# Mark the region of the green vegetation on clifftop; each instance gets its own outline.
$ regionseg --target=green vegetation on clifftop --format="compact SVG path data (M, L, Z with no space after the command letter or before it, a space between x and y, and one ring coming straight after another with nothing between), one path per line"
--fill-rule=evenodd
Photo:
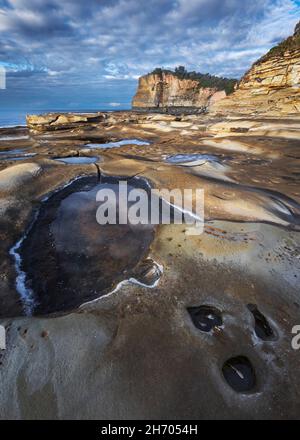
M175 71L159 68L154 69L150 74L155 74L160 75L163 73L167 74L171 74L182 80L194 80L199 82L199 86L205 88L215 88L218 90L225 90L227 95L233 93L234 88L238 81L235 79L230 79L216 76L208 74L209 73L204 74L193 71L189 72L186 70L184 66L179 66L175 68Z
M274 57L283 56L286 51L291 51L295 50L300 49L300 21L296 26L295 30L294 35L289 37L281 42L276 46L272 48L269 52L259 59L255 64L259 64L268 60Z

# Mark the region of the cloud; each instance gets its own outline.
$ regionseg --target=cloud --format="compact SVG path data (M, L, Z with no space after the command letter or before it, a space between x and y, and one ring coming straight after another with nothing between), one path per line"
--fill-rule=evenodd
M31 0L27 1L23 0L7 0L8 7L3 8L0 12L0 31L10 33L12 37L18 39L21 37L33 41L41 36L56 36L70 34L72 33L72 27L69 22L70 18L66 15L63 15L58 5L54 2L46 0Z
M0 62L16 66L11 72L15 81L8 81L8 89L1 96L2 102L14 102L14 89L18 91L18 98L24 89L27 99L38 94L46 101L57 99L73 102L71 90L79 95L75 102L85 102L89 97L95 104L103 98L103 102L129 103L138 77L158 66L173 67L183 63L188 69L239 78L251 64L277 42L291 34L300 16L300 6L297 0L182 0L90 0L86 2L79 0L0 0Z

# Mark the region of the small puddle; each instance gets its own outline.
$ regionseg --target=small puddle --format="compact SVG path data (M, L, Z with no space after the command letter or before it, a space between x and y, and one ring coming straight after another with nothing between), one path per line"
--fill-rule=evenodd
M249 359L243 356L239 356L230 359L225 362L222 369L223 375L226 381L234 391L241 393L246 393L251 391L255 388L256 384L256 377L254 369Z
M98 157L80 156L75 156L73 157L55 158L53 159L67 164L91 164L96 162L99 160Z
M28 159L33 157L36 156L36 153L27 153L29 154L25 154L22 156L13 156L4 157L0 157L0 161L19 161Z
M209 332L215 328L219 328L223 325L222 315L220 311L214 307L205 305L197 307L191 307L187 309L196 328L204 332Z
M230 167L223 163L230 158L228 157L223 157L221 158L218 156L206 154L176 154L178 155L169 156L165 161L169 163L178 166L190 168L191 173L199 176L211 178L220 180L225 181L234 181L225 174L230 171Z
M220 158L218 156L206 154L175 154L177 155L173 155L166 158L166 162L174 164L182 165L187 166L194 166L201 165L207 162L220 162Z
M18 275L17 289L33 315L40 315L73 310L82 304L110 293L120 282L134 278L144 285L156 284L159 269L147 259L145 264L139 265L144 259L154 236L154 225L114 224L99 225L96 220L96 214L100 204L96 199L97 192L103 188L111 190L116 196L118 213L125 208L118 205L118 179L104 178L100 184L95 177L83 177L53 195L42 205L31 228L24 237L10 252L15 258ZM128 191L138 187L147 190L147 182L141 179L133 178L128 181Z
M160 279L164 268L157 263L148 257L147 259L143 261L138 266L134 272L134 279L137 284L147 287L155 287Z
M114 142L102 143L89 143L84 146L92 149L97 148L116 148L128 145L147 146L151 145L148 141L135 139L125 139L118 141Z
M12 155L18 155L22 154L25 150L24 148L20 149L14 149L10 150L0 151L0 156L2 156L7 155L5 156Z
M273 340L277 339L276 335L268 321L266 317L260 312L255 304L249 304L247 307L250 312L252 313L255 323L255 327L254 327L256 335L256 336L262 340L267 341Z
M29 136L19 135L21 136L13 135L11 136L0 136L0 141L8 141L21 140L25 140L29 139Z

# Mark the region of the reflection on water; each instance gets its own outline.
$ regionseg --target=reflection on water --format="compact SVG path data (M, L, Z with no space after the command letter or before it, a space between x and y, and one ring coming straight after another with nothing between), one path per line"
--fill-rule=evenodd
M183 164L186 166L189 164L193 166L203 164L207 162L218 162L221 160L218 156L206 154L178 154L167 157L166 161L169 163L178 164Z
M55 160L65 163L70 164L89 164L97 162L98 158L96 157L80 156L82 157L71 157L59 158L55 158Z
M22 156L14 156L14 155L6 157L1 157L0 155L0 161L18 161L25 160L32 157L36 156L36 153L27 153L29 154L25 154Z
M5 136L1 136L0 134L0 141L4 141L19 140L24 140L29 139L29 136L20 135L18 136L19 135Z
M26 148L21 148L23 149L14 149L2 151L0 151L0 155L18 155L22 154L25 149Z
M137 264L144 256L152 240L154 228L150 225L99 225L96 220L96 213L100 203L95 201L98 190L103 188L112 189L116 195L117 202L119 186L113 183L99 183L91 178L83 178L51 197L44 205L27 237L22 244L20 251L22 259L22 269L26 274L26 287L34 292L35 300L35 314L45 314L53 312L71 310L83 303L101 296L114 288L120 281L130 278L133 270ZM132 179L128 185L128 192L141 181ZM121 209L117 203L117 211Z
M131 145L146 146L151 144L147 141L135 139L126 139L119 141L115 142L101 143L92 143L86 144L86 147L93 148L115 148L127 145Z

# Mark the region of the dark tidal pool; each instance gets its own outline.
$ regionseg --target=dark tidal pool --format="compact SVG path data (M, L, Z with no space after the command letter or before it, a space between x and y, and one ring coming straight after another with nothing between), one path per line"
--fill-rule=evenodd
M146 255L154 235L154 227L150 225L116 224L100 225L96 220L96 214L99 204L96 200L96 193L103 188L110 189L115 192L117 201L119 188L118 181L110 177L99 183L96 178L90 178L81 178L53 195L46 201L42 205L31 228L11 253L15 258L18 272L17 287L27 309L27 314L40 315L72 310L84 303L102 296L112 291L121 281L133 277L136 266ZM127 184L128 191L144 184L141 179L130 179ZM117 210L122 209L117 204Z

